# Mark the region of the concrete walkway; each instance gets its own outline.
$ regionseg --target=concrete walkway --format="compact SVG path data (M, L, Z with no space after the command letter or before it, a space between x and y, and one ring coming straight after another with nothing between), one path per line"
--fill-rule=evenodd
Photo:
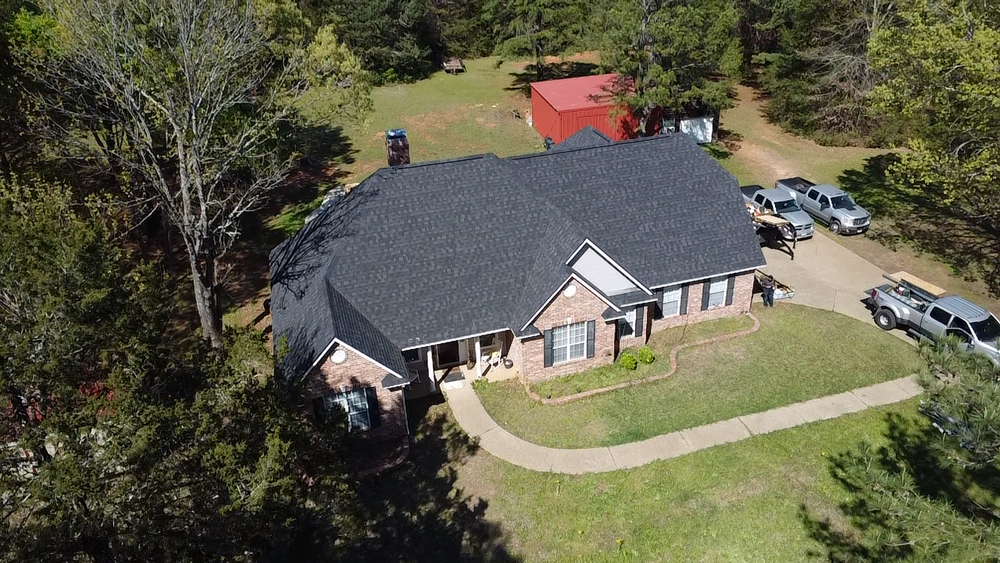
M479 439L479 445L489 453L512 464L538 471L572 474L598 473L638 467L659 460L675 458L689 453L771 432L905 400L919 395L923 390L911 376L834 395L819 398L774 409L760 413L742 416L707 425L662 435L642 441L617 446L581 449L556 449L533 444L515 436L498 425L488 414L470 385L446 391L448 402L460 426L471 436Z

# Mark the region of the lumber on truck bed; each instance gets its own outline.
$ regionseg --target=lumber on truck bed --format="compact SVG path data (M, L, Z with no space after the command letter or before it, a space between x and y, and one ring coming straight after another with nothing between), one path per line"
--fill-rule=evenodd
M894 282L904 281L911 285L915 286L937 297L942 297L947 291L931 283L917 277L904 271L900 271L892 274L886 274L882 276Z

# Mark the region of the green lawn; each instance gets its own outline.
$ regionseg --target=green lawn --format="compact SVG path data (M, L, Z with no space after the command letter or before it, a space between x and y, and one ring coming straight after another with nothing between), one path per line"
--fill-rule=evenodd
M668 372L670 368L669 353L673 347L683 343L693 342L715 336L729 334L751 328L754 324L748 316L736 316L657 331L650 338L648 345L655 355L654 361L649 364L639 364L635 370L627 370L616 364L607 365L532 385L532 389L542 397L558 397L609 386L624 382L654 376Z
M894 413L926 425L915 412L916 400L904 403L761 436L631 470L592 475L572 476L532 472L480 453L464 463L457 484L465 494L484 496L490 505L484 516L491 521L500 522L509 536L508 545L526 561L614 561L785 562L825 560L823 545L812 538L803 520L828 518L835 530L846 531L849 526L837 508L848 496L830 473L828 457L856 446L863 439L875 444L885 443L886 417ZM955 546L952 561L969 561L965 546Z
M347 166L349 181L360 181L377 169L387 165L383 131L401 127L407 130L412 163L423 162L491 152L504 156L523 154L543 150L542 140L526 120L531 102L514 84L514 74L522 72L522 64L507 62L496 68L497 59L491 57L466 61L467 72L454 75L439 72L424 80L411 84L394 85L373 89L374 110L366 123L345 127L344 132L350 142L354 162ZM301 103L306 118L320 115L324 108L319 103L319 98L307 96ZM517 119L510 112L517 109L523 118Z
M760 331L746 337L685 349L678 354L678 370L669 378L556 406L547 406L528 398L518 381L480 384L476 387L485 408L502 427L531 442L554 447L577 448L621 444L734 417L909 375L922 365L914 347L874 326L831 312L780 302L774 309L754 309L762 324Z

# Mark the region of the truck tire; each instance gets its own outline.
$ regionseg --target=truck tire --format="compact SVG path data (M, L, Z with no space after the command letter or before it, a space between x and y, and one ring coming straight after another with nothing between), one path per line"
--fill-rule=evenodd
M831 220L829 225L829 229L833 234L838 235L841 233L842 228L841 223L837 220Z
M893 312L886 308L882 308L877 310L874 316L874 320L877 326L882 329L887 331L895 329L897 325L897 320Z

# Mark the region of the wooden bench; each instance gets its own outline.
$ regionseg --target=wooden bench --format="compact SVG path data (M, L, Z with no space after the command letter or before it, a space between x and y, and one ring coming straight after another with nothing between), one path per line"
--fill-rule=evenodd
M465 72L465 68L464 63L461 58L452 58L445 61L442 65L443 69L448 73L455 74L459 72Z

